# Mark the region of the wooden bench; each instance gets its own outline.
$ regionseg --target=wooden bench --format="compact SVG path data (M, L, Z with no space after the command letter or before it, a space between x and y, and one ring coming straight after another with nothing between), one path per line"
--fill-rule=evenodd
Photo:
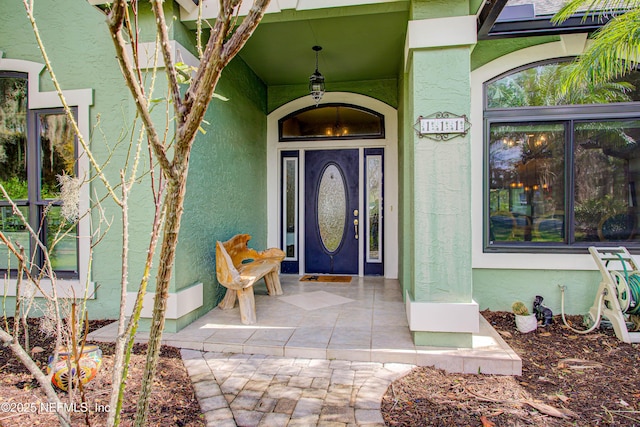
M226 294L218 306L222 309L230 309L234 307L237 295L239 305L242 324L252 324L256 322L255 302L253 286L259 279L264 278L269 295L282 295L282 290L279 278L280 265L285 256L284 252L277 248L272 248L259 252L248 247L247 243L252 237L248 234L239 234L224 242L216 241L216 270L218 282L227 288Z

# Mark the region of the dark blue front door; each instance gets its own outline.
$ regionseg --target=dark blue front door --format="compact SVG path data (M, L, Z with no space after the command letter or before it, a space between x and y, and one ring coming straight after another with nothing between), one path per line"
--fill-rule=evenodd
M358 209L359 193L359 150L328 150L306 151L305 170L305 234L306 238L305 253L305 269L307 273L348 274L358 274L358 249L360 222Z

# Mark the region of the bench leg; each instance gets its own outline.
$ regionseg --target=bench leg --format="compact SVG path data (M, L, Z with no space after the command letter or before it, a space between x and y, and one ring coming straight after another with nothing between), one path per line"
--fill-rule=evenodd
M235 306L236 296L237 292L235 290L231 289L227 289L226 293L223 299L218 305L219 308L225 310L231 309Z
M272 296L275 295L282 295L283 293L280 282L278 272L274 271L267 274L264 279L268 290L268 294Z
M252 324L256 323L256 318L255 301L253 288L251 285L250 287L238 290L237 293L238 297L241 320L242 324Z

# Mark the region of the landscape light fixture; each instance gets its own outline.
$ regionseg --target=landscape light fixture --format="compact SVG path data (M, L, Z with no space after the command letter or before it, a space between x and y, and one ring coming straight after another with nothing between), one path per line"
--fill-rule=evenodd
M314 46L311 48L315 51L316 57L316 63L315 72L310 76L309 81L309 90L312 97L317 107L325 91L325 79L323 75L319 72L318 67L318 52L323 48L320 46Z

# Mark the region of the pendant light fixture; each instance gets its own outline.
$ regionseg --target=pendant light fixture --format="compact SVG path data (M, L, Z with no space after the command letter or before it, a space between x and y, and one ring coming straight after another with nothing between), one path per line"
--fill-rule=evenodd
M315 51L316 59L316 65L314 73L310 76L309 81L309 90L312 97L317 107L325 91L325 79L323 75L319 72L318 67L318 52L323 48L320 46L314 46L311 48Z

